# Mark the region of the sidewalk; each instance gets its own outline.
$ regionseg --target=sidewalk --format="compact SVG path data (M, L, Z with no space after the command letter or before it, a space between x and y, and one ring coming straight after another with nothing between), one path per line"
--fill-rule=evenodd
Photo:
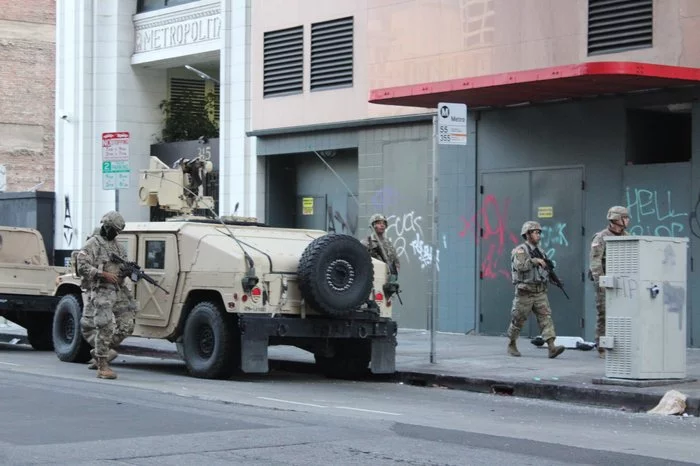
M400 329L398 336L397 357L397 374L389 379L413 385L445 387L464 390L589 404L633 411L648 410L657 404L666 391L674 389L688 395L686 414L700 416L700 349L687 349L687 377L696 381L673 383L666 385L644 387L597 384L593 380L605 378L605 360L598 358L596 350L588 351L568 349L556 359L548 359L546 347L537 348L523 337L518 344L522 357L516 358L506 355L506 338L498 337L437 333L436 338L436 364L430 364L430 332ZM313 371L313 355L292 347L270 347L269 354L271 368ZM140 338L127 338L119 350L126 354L173 358L178 358L174 344L163 340L152 340ZM23 328L12 325L8 327L0 327L0 341L6 342L18 337L17 344L27 343Z

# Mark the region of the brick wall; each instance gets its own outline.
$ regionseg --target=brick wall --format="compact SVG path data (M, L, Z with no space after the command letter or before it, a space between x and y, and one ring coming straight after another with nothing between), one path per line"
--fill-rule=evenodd
M25 191L44 181L38 189L44 191L54 191L54 137L55 49L55 20L56 0L0 0L0 165L4 166L6 174L5 191Z

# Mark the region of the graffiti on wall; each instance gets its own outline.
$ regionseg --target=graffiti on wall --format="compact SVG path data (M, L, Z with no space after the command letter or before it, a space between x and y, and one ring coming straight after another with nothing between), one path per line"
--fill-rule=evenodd
M350 206L348 206L345 216L338 210L334 208L333 204L329 202L327 206L327 219L328 223L327 228L327 232L348 234L354 236L357 232L358 220L357 209L351 210Z
M509 197L500 201L493 195L486 195L476 212L471 218L462 217L463 228L459 233L459 237L471 239L481 248L482 254L480 266L481 277L488 280L500 278L511 280L511 259L510 255L513 248L522 242L519 232L514 231L508 227L508 218L510 203ZM542 233L540 245L556 266L556 258L558 249L569 247L569 240L567 236L567 222L548 222L540 221L542 228Z
M700 238L700 191L698 197L688 219L690 231L693 236Z
M412 260L420 265L421 269L431 266L434 260L437 268L439 271L440 253L440 249L435 250L432 244L425 241L425 235L422 227L423 217L417 214L413 210L406 213L388 215L387 220L388 226L386 232L387 237L391 239L398 255L399 259L407 264L411 264ZM446 247L446 237L443 242Z
M72 245L75 234L75 230L72 223L72 219L71 215L70 206L69 196L65 194L64 201L64 208L63 231L63 236L66 244L64 246L69 247Z
M542 230L540 244L541 248L544 249L549 259L551 259L556 267L556 254L558 249L562 247L568 247L569 243L566 232L567 223L561 222L555 222L551 225L541 222Z
M629 233L635 235L664 236L672 237L683 236L687 234L687 226L690 213L674 208L672 190L661 190L631 187L627 186L626 191L626 200L631 222Z
M510 255L511 249L520 242L519 236L508 228L507 222L510 199L506 199L501 203L492 195L486 195L476 213L470 218L462 217L463 229L458 233L461 238L470 238L481 246L482 254L480 268L481 276L485 279L494 279L500 277L511 279ZM482 231L478 230L480 224Z

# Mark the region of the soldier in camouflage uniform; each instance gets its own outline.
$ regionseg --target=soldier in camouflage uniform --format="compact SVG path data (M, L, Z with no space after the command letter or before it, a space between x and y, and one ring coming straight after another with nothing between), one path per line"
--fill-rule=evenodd
M110 211L102 217L99 235L92 235L77 255L78 274L82 277L87 294L87 300L81 320L81 328L83 336L94 348L93 353L98 378L115 379L116 375L109 366L109 362L117 356L113 349L132 333L137 305L130 291L124 284L124 278L120 276L120 266L109 259L111 252L126 259L126 250L114 239L124 229L125 223L123 217L118 212Z
M361 241L368 250L371 256L386 263L391 267L394 266L397 275L400 268L400 263L395 249L390 239L384 235L388 225L386 217L378 213L371 216L369 222L372 233L366 238Z
M596 342L600 358L604 357L605 350L599 347L600 336L604 336L606 331L605 289L599 286L599 277L605 274L605 238L611 236L619 236L630 235L626 230L629 226L630 219L628 209L622 206L614 206L609 209L607 214L608 224L607 228L595 234L593 237L590 250L590 256L589 277L594 283L596 309L597 311L596 334Z
M533 252L536 248L542 257L546 257L545 252L538 246L541 235L541 227L539 223L532 221L527 221L522 225L521 236L526 240L511 251L512 280L516 290L511 313L511 321L507 331L509 342L507 349L508 354L517 357L521 356L516 344L517 339L530 313L534 311L543 339L547 342L549 358L555 358L566 349L562 346L554 346L556 336L547 295L547 290L550 277L544 260L533 256Z

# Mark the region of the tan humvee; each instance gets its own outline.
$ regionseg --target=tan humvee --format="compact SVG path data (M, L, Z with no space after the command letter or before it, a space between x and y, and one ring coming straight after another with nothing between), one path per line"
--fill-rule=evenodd
M141 172L140 195L142 205L153 205L186 214L160 222L128 223L118 238L128 252L128 260L133 261L169 293L142 279L132 284L139 305L134 336L165 339L176 343L191 375L206 378L225 378L237 370L249 373L268 372L268 345L292 345L314 353L319 368L329 376L356 377L370 368L373 373L390 373L395 371L396 324L391 318L391 298L382 291L387 276L385 264L370 257L363 245L354 236L327 234L323 231L266 227L250 217L205 218L190 213L212 201L196 193L208 167L205 160L186 161L177 168L170 168L152 156L151 168ZM87 343L80 337L79 319L86 292L79 289L80 280L74 271L59 278L57 293L66 295L57 306L54 321L54 344L60 360L79 362L89 359Z
M54 294L58 277L68 272L68 267L50 266L41 233L36 229L0 226L0 316L26 328L29 343L37 350L52 350L52 315L58 299Z

